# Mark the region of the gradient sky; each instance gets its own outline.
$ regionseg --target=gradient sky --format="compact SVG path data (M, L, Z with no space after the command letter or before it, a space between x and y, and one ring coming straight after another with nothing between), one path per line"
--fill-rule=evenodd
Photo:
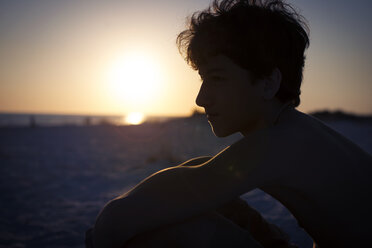
M133 111L139 111L154 115L188 115L195 106L194 101L200 85L198 74L187 66L179 54L175 42L177 34L184 29L185 17L208 6L210 1L204 0L177 1L163 0L159 1L131 0L0 0L0 112L60 113L81 114L123 114ZM289 2L294 4L308 20L310 28L310 47L307 54L300 110L307 112L324 109L341 110L365 114L372 114L372 80L370 75L372 68L372 18L370 14L372 10L372 1L366 0L353 1L339 0L324 1L318 0L294 0ZM129 54L142 54L151 62L148 68L143 70L144 75L155 68L158 75L158 80L147 101L130 101L125 93L125 87L121 89L113 88L108 75L118 60L127 58Z

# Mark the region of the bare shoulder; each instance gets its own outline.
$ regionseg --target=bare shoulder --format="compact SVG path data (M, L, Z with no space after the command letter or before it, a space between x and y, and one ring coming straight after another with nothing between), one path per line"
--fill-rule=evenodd
M261 174L265 174L265 171L271 171L271 177L275 176L277 185L291 188L300 189L308 195L319 198L324 196L324 200L329 196L322 193L331 191L338 192L343 192L337 197L342 198L342 193L353 192L349 194L357 195L371 188L370 177L372 177L372 156L339 133L335 131L318 120L312 117L297 111L294 111L286 117L286 119L271 131L270 140L267 145L268 154L271 154L262 168ZM317 192L316 188L323 189ZM332 195L336 198L336 192Z
M357 167L370 174L372 160L370 155L365 152L352 142L313 117L293 109L284 113L277 125L253 133L230 147L220 159L225 162L233 165L240 170L248 172L249 176L254 169L256 178L260 178L260 182L270 181L274 180L274 177L289 180L303 176L319 174L329 175L330 172L344 173L352 167Z
M321 156L322 151L327 150L328 156L333 157L334 160L342 156L341 152L347 150L349 155L351 154L357 156L365 156L364 152L356 145L341 134L332 129L319 120L311 116L305 114L294 109L286 112L281 118L279 123L268 131L270 141L280 153L292 153L292 157L297 155L295 153L299 152L298 156L316 156L319 152Z

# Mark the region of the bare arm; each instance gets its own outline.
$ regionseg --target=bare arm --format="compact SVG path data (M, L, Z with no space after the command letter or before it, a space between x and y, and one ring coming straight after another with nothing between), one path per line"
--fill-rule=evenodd
M205 163L214 157L208 156L201 156L199 157L198 157L190 159L179 165L178 166L178 167L185 166L199 166Z
M265 146L266 139L263 135L247 139L243 139L206 162L198 166L181 166L169 168L156 173L143 181L129 192L108 203L100 213L93 231L93 242L95 248L104 247L121 247L131 238L135 235L158 227L189 218L216 208L246 192L258 186L263 179L254 173L255 168L263 163L262 156Z

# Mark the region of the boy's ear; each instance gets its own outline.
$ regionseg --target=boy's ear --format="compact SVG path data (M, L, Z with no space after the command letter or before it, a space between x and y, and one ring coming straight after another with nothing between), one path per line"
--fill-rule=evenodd
M278 68L274 68L270 76L265 77L265 82L263 96L265 100L270 100L273 98L274 98L280 87L281 82L282 78L282 75L279 69Z

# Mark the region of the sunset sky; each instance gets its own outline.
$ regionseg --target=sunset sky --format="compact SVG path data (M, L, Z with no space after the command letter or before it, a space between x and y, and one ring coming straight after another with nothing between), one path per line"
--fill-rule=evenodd
M162 0L156 1L140 0L0 0L0 112L87 114L125 114L131 112L141 112L152 115L188 115L195 106L195 100L200 84L199 76L183 60L179 54L175 43L176 35L185 28L185 17L208 6L209 0ZM351 1L347 0L294 0L288 2L293 3L308 20L310 28L310 47L307 54L300 110L307 112L325 109L333 110L340 109L345 111L372 115L372 14L372 1L368 0Z

